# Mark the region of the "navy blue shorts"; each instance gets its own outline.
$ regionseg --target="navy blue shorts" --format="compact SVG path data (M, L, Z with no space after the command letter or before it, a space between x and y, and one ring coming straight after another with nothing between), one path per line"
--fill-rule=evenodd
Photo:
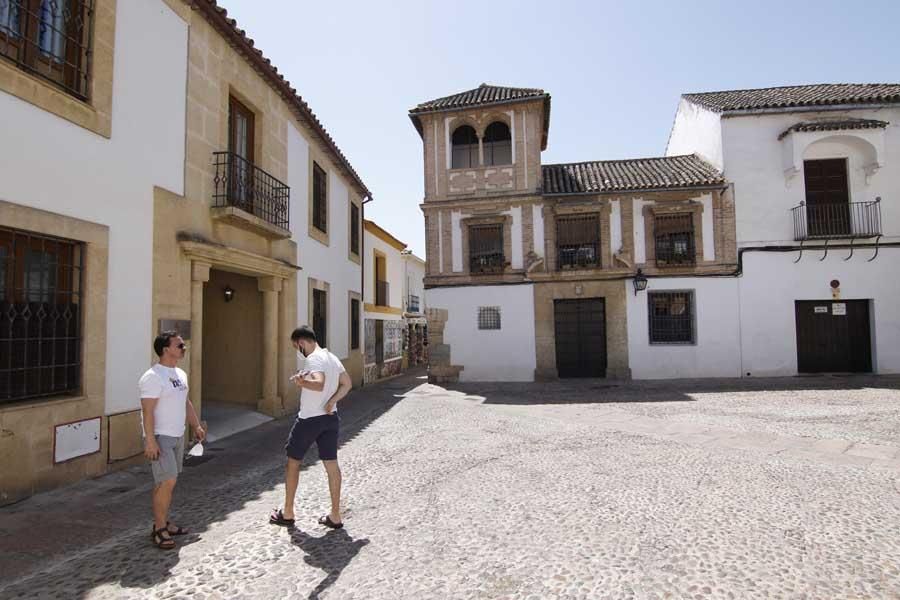
M302 419L298 417L292 427L285 449L287 456L296 460L302 460L305 454L312 444L316 443L320 460L337 460L337 447L340 421L338 415L334 414L324 415Z

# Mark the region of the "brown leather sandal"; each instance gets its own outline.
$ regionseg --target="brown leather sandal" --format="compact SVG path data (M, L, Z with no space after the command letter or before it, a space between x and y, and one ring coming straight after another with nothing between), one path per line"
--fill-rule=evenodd
M162 528L153 530L152 535L153 543L159 548L165 550L170 550L175 548L175 541L170 537L163 537L163 533L169 534L167 526Z

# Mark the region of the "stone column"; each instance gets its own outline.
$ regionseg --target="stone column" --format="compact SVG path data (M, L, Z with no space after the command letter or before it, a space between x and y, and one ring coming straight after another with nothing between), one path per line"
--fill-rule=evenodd
M211 264L194 260L192 264L191 273L192 278L191 285L191 339L189 344L190 360L189 384L190 390L189 396L198 414L201 415L202 385L202 352L203 330L203 303L204 283L209 280Z
M459 371L464 370L462 366L451 365L451 349L449 345L444 344L443 335L444 327L448 318L448 311L444 309L428 308L426 314L429 330L428 382L433 384L454 383L459 380Z
M272 416L281 416L283 409L278 392L278 337L279 295L282 285L282 279L272 276L258 277L258 289L263 295L263 317L262 398L258 404L258 409L265 414Z

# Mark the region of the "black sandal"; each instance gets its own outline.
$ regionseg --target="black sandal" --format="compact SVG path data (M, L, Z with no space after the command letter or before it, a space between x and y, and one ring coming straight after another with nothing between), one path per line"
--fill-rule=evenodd
M318 520L318 524L334 529L340 529L344 526L342 522L336 523L331 520L329 515L325 515Z
M167 522L166 526L167 530L171 536L179 536L188 535L190 532L180 526L174 531L168 529L172 523Z
M295 524L295 519L288 519L284 518L283 510L279 508L274 510L274 512L270 515L269 522L271 524L287 527L293 527Z
M153 531L152 536L153 543L159 548L165 550L169 550L174 549L176 545L174 540L170 537L167 538L162 536L162 533L169 533L167 526Z

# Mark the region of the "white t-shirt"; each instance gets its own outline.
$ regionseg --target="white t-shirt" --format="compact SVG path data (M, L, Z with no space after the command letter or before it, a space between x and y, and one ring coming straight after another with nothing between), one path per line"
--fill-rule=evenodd
M324 373L325 381L323 390L318 392L307 389L301 389L299 418L303 419L327 414L324 409L328 401L338 389L340 376L345 370L340 360L332 353L326 349L319 347L307 357L304 369L311 373L316 372Z
M141 376L139 385L141 398L159 398L154 411L154 434L175 437L183 437L186 419L186 403L188 392L187 374L179 368L170 368L157 363Z

